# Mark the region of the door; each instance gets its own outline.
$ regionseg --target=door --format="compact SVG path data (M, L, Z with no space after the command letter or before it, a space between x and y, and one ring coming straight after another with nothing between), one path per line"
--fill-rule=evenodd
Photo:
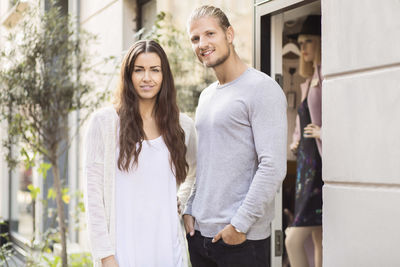
M259 29L260 34L262 30L266 35L268 31L270 36L263 36L263 40L258 47L259 55L263 54L263 58L257 56L256 64L256 68L268 74L278 82L282 86L282 42L283 20L283 14L282 13L275 15L264 15L263 17L259 17L261 21ZM278 267L282 266L283 238L282 227L282 188L280 188L276 196L275 203L275 217L271 224L271 267ZM270 58L269 62L266 58Z
M318 0L277 0L265 1L255 0L254 16L255 20L254 29L254 52L253 57L254 67L273 77L284 89L283 82L284 67L283 56L283 36L285 23L292 18L302 16L310 12L314 7ZM275 217L271 224L271 267L282 267L284 247L284 237L282 229L283 219L283 209L282 192L285 188L280 187L275 199ZM292 159L288 159L288 176L295 176L296 162ZM293 110L295 110L296 104L294 104ZM284 79L289 79L286 75ZM290 137L292 132L288 133ZM294 102L297 102L295 97Z

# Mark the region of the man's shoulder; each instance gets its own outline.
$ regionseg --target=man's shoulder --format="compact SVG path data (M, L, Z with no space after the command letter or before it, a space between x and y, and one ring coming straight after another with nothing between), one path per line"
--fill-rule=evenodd
M204 89L202 90L201 95L204 95L216 89L218 84L218 81L216 81L214 82L209 85Z
M250 72L248 77L247 87L245 91L248 99L252 102L254 101L258 102L259 101L276 101L277 99L282 100L285 98L283 91L279 84L276 81L266 74L258 70L251 68Z
M263 88L274 87L279 86L270 76L256 69L250 67L248 76L246 80L246 81L249 85L250 86L254 88Z

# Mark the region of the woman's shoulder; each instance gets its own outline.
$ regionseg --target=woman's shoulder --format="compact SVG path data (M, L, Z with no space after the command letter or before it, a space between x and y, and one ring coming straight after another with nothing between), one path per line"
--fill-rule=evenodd
M112 106L107 106L102 108L101 108L93 112L91 116L92 120L97 120L102 121L106 120L113 119L117 118L118 116L114 107Z
M91 114L88 122L89 128L96 129L100 129L98 130L102 131L109 129L112 129L115 125L116 120L117 122L118 116L114 107L112 106L107 106L96 110Z

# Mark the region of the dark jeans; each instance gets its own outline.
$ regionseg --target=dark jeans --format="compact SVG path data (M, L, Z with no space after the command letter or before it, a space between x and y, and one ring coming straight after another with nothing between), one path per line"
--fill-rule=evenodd
M221 239L215 243L212 243L212 238L202 236L200 232L195 231L195 235L192 238L188 233L187 238L189 247L190 259L193 267L270 267L270 238L259 240L246 240L244 243L236 245L228 245Z

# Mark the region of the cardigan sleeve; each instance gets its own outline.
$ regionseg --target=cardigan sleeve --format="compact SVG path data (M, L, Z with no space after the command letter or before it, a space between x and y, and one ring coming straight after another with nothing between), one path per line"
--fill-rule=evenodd
M104 197L104 142L101 130L101 126L96 116L93 116L89 124L85 144L85 162L84 166L85 178L85 196L87 220L89 238L93 259L98 260L115 254L111 244L111 240L107 224Z
M193 186L195 181L196 173L197 144L197 137L195 129L193 120L186 116L184 118L183 115L181 119L186 121L186 123L182 123L183 128L185 132L186 139L185 141L187 148L186 156L186 160L189 166L188 172L186 177L185 182L180 185L177 195L180 200L182 204L182 210L185 210L188 199L192 192Z

